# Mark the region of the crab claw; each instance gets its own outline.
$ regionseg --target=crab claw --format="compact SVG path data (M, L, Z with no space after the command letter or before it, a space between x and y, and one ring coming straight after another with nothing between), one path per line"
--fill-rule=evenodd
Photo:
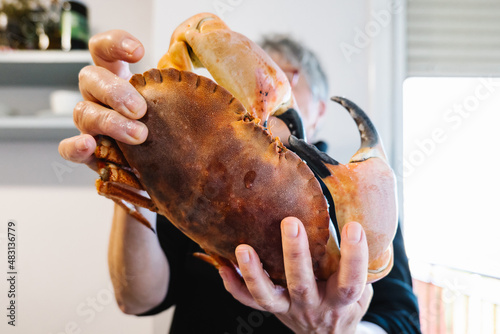
M343 165L304 141L291 136L289 142L291 149L300 156L325 184L334 200L336 217L340 233L347 222L356 221L362 225L366 233L369 251L368 281L373 282L385 276L391 270L393 261L392 244L397 225L397 201L395 176L387 161L381 141L373 124L365 113L354 103L344 98L335 97L331 100L338 102L347 109L357 125L361 136L361 147L351 159L348 164ZM335 245L338 243L329 241L329 245ZM336 238L332 234L330 238Z
M350 163L355 162L359 162L374 157L378 157L387 162L387 159L382 144L381 140L374 125L365 112L354 103L346 98L338 97L331 97L332 100L342 105L346 109L357 124L361 139L361 144L360 148L355 155L351 158Z
M306 140L305 130L300 114L297 110L293 108L289 108L288 110L283 113L279 115L274 115L278 118L284 122L290 132L291 135L297 138Z
M168 51L161 59L158 64L158 69L167 68L190 71L195 67L205 67L218 84L225 88L244 105L245 109L265 125L270 116L275 116L283 120L292 134L300 138L305 138L305 132L298 112L298 108L286 75L264 50L245 36L233 31L216 15L209 13L200 13L184 21L173 33Z

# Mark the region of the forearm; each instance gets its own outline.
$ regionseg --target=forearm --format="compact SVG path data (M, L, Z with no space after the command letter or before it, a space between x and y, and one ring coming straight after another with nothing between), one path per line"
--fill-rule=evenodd
M120 207L115 204L115 208L108 252L108 264L117 302L122 311L129 314L138 314L147 311L160 303L166 295L169 277L169 267L168 262L155 234L130 216ZM156 214L143 213L148 214L153 228L156 228Z

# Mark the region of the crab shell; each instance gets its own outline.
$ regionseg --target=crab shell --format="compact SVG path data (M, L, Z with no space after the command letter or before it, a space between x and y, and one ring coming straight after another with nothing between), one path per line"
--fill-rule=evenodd
M330 253L326 249L331 227L327 204L319 183L310 169L296 154L288 150L250 115L239 101L225 89L208 79L190 72L171 69L152 69L141 75L134 75L130 81L147 102L148 112L141 120L149 129L148 139L141 145L118 144L127 161L156 206L157 210L219 262L236 264L235 247L242 243L251 245L259 255L265 269L275 283L285 284L285 278L280 228L281 220L289 216L298 217L304 224L308 237L314 269L318 279L327 279L332 271L320 268L322 264L331 265Z

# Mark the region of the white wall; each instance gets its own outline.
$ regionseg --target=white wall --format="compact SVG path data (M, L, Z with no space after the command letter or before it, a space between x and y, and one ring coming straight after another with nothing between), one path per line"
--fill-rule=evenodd
M19 226L19 325L14 332L25 333L164 333L164 318L138 318L121 314L113 301L108 300L110 290L106 259L106 251L112 203L96 194L93 185L96 175L82 166L67 166L57 153L57 142L0 143L0 259L5 262L5 227L8 219L15 219ZM204 11L216 12L215 5L225 5L228 10L222 15L230 27L255 39L266 32L289 32L318 52L331 79L330 95L345 95L365 108L377 105L378 110L367 110L382 127L387 147L390 136L390 122L383 121L391 114L386 102L379 102L377 83L379 79L390 75L385 62L390 62L390 29L386 28L372 38L352 56L350 63L339 48L342 43L354 45L358 29L364 30L366 23L371 21L371 9L386 4L381 1L295 1L231 0L159 1L87 0L91 13L91 26L94 33L114 28L128 30L142 40L147 50L146 58L133 68L139 73L153 66L167 48L170 34L177 24L193 14ZM328 121L320 134L331 143L329 154L344 162L354 153L359 142L357 131L346 112L330 103ZM0 305L5 299L6 284L2 278L0 282ZM88 305L96 297L95 316L91 320ZM2 320L0 324L0 332L11 331ZM64 170L62 175L53 168ZM71 330L72 325L81 331Z
M94 183L97 175L84 166L68 166L58 153L57 148L58 142L0 142L0 259L1 263L0 300L3 309L0 324L0 333L35 333L50 334L73 333L154 333L154 318L139 318L122 314L114 300L107 267L107 248L112 210L112 202L96 194ZM123 1L109 1L87 0L91 16L91 28L94 33L114 28L127 29L131 27L146 45L150 43L152 26L147 19L151 16L152 1L128 1L126 7ZM14 329L6 323L7 283L5 279L7 258L6 251L7 221L14 218L18 225L18 242L17 325Z
M222 17L231 29L242 33L255 40L268 33L288 33L318 53L330 80L330 95L340 95L351 99L367 111L374 119L390 152L390 144L391 124L386 122L390 103L387 98L376 94L383 88L389 90L388 82L391 78L391 51L392 33L390 16L388 25L379 25L372 15L372 11L388 10L391 6L389 1L374 0L370 1L339 1L323 0L319 1L217 0L196 0L187 2L156 1L154 7L156 26L153 42L155 59L159 59L168 48L170 33L180 23L191 15L205 11L212 12ZM326 123L319 136L326 139L330 145L329 153L336 159L346 162L357 150L359 143L359 136L353 122L344 109L330 102ZM365 32L366 26L370 22L382 28L363 43L357 43L358 31ZM358 50L347 58L342 50L341 45L353 45Z
M153 319L138 319L121 314L113 299L107 267L106 248L109 232L112 206L110 201L96 195L93 185L96 175L84 166L70 167L58 156L57 143L44 143L1 143L0 148L1 163L0 172L0 239L2 278L6 273L6 236L8 219L14 219L17 223L18 234L17 241L18 281L17 285L18 325L15 332L4 321L0 322L0 332L5 333L108 333L137 333L143 330L152 330ZM6 305L7 283L3 278L0 282L0 304Z
M132 68L137 72L142 72L157 64L151 51L153 40L152 40L154 28L153 23L151 20L154 0L143 0L139 1L127 0L85 0L89 8L90 26L92 34L102 32L113 29L119 29L131 32L136 37L144 44L146 51L145 55L139 66L135 65Z

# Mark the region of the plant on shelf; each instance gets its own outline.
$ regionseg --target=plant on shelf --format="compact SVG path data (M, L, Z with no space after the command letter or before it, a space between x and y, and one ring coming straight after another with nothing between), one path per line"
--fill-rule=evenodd
M62 4L61 0L1 0L0 5L0 49L25 49L32 50L61 49L60 21Z

